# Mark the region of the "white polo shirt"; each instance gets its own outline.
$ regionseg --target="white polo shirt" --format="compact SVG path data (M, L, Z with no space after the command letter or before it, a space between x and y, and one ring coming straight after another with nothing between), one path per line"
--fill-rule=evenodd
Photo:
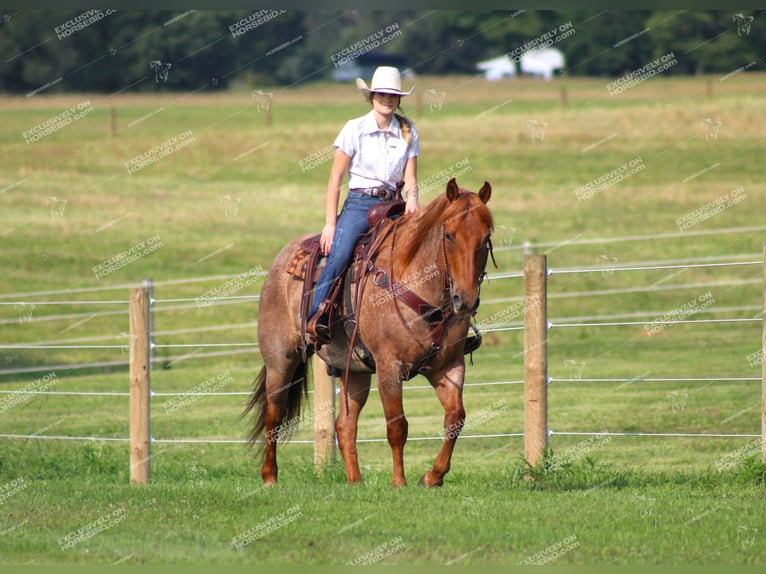
M399 121L393 116L389 130L379 130L372 109L368 114L348 121L337 137L333 145L351 157L348 176L349 189L380 187L384 186L395 189L397 183L402 180L404 167L408 158L419 156L419 140L415 126L411 123L411 143L409 147L401 132Z

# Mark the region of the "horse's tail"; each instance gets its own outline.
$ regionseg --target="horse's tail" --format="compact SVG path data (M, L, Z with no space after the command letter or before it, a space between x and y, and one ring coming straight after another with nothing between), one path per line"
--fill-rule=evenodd
M267 395L287 393L287 403L281 417L273 431L273 436L265 437L268 441L286 438L298 426L289 424L289 422L299 417L303 400L308 394L308 362L300 362L296 369L289 384L282 388L276 389L267 393L267 369L265 364L255 379L253 393L241 416L247 415L250 411L254 411L254 422L248 437L248 441L250 448L257 444L259 452L264 448L266 441L262 440L266 426Z

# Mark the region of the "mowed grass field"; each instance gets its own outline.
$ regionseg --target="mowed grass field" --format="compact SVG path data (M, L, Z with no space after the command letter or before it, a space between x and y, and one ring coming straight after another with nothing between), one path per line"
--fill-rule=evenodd
M258 461L241 443L250 423L239 416L262 360L254 348L259 305L255 299L227 300L211 306L196 305L205 294L257 295L272 259L289 238L322 228L328 147L345 121L369 110L351 85L319 84L288 89L255 86L267 95L253 97L250 92L58 95L0 99L0 270L0 390L116 393L115 395L0 395L0 435L98 437L90 441L0 437L0 561L9 564L91 563L106 564L457 564L686 565L762 563L766 557L766 516L760 456L760 350L765 199L763 74L738 74L730 77L656 78L611 97L604 79L523 80L493 83L469 77L417 78L417 94L402 103L419 130L421 203L437 197L452 174L469 190L491 182L498 269L490 268L476 322L485 327L485 341L468 370L465 399L469 419L444 487L430 492L415 485L438 451L443 412L423 377L404 383L410 439L404 452L408 489L390 488L391 454L384 440L359 443L364 485L347 488L340 463L316 473L311 443L295 442L280 448L280 485L262 489ZM519 329L523 288L519 273L525 250L548 254L549 277L549 423L551 464L531 471L537 481L526 481L521 436L471 437L520 433L523 427L523 335ZM152 482L130 486L127 442L128 430L128 372L121 366L67 369L66 364L126 362L128 288L149 277L154 281L156 368L152 375ZM386 426L374 391L360 421L360 439L384 439ZM30 144L24 141L35 129L73 106L85 115ZM211 390L241 395L174 397L166 394ZM733 437L645 436L658 433L740 435ZM293 438L310 442L313 431L308 423ZM667 323L676 317L727 322ZM115 109L116 133L109 137L109 109ZM53 345L67 348L21 349L11 345ZM134 160L145 154L151 160L138 171ZM619 177L627 163L636 173Z

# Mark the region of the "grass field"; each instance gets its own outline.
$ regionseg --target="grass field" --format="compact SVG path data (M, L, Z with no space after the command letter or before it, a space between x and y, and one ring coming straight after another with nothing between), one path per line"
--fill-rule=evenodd
M176 439L241 440L249 425L239 417L246 396L208 396L173 410L171 397L155 396L152 406L152 484L129 486L127 443L107 440L128 437L127 396L0 395L0 434L93 436L91 441L0 438L0 561L4 564L345 564L379 560L379 564L517 564L523 561L578 565L646 564L651 565L760 564L766 559L766 510L757 437L573 436L577 432L756 435L760 429L760 318L765 209L763 75L742 73L726 78L656 78L611 98L601 78L488 83L468 77L418 78L418 97L403 102L421 137L419 177L423 204L442 192L449 173L474 191L486 180L492 183L497 275L521 271L523 246L547 255L550 268L549 413L551 464L531 471L539 480L525 482L521 437L461 438L443 489L390 489L390 451L384 441L359 444L364 485L345 487L341 464L314 472L311 444L293 443L280 449L280 486L261 488L258 464L241 443L164 443ZM201 355L219 350L194 345L255 342L258 302L238 301L201 308L194 301L242 272L267 268L282 245L296 235L321 228L328 165L322 155L345 121L368 109L352 87L325 84L289 89L261 87L272 99L256 101L249 93L0 97L0 226L2 238L0 292L0 389L128 393L128 376L123 366L67 370L65 364L126 361L128 287L150 277L155 281L157 366L151 381L155 393L186 392L217 379L225 391L247 392L260 366L260 356L243 346L237 354ZM521 331L489 330L468 372L465 400L471 435L519 433L523 427ZM412 486L431 463L439 441L415 439L440 435L443 414L434 393L418 377L406 384L405 407L410 426L404 466ZM518 325L521 279L496 277L484 285L478 323ZM360 421L360 438L385 437L382 411L374 393ZM78 105L84 116L28 145L35 128ZM687 319L742 319L737 322L670 324L662 322L688 309ZM9 349L29 342L99 348ZM262 283L257 279L231 294L256 296ZM151 163L137 170L134 159L154 149ZM614 172L626 163L639 169L621 180ZM116 137L108 137L110 107L116 112ZM601 327L563 326L593 322L628 323ZM308 425L294 438L311 439ZM155 150L173 141L167 157ZM681 267L724 262L737 265Z

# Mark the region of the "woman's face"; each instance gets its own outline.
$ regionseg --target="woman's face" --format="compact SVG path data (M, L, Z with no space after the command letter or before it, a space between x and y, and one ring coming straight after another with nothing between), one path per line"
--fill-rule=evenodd
M391 116L399 106L401 96L378 92L373 92L371 98L373 109L384 116Z

